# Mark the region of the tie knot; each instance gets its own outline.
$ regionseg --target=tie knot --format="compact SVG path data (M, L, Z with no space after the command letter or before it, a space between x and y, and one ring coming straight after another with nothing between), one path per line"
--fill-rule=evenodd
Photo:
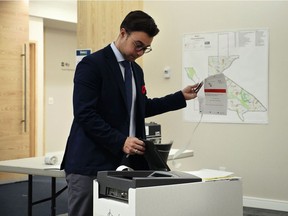
M122 61L121 62L122 66L127 69L128 68L130 68L130 62L126 60Z

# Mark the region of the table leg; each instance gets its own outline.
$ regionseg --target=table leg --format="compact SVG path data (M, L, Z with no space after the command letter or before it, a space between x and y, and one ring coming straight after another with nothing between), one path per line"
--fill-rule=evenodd
M54 177L52 177L51 182L51 186L52 184L51 189L51 216L55 216L56 214L56 178Z
M33 199L32 201L33 189L33 176L29 174L28 177L28 216L32 216L32 205Z
M32 209L33 205L38 205L36 204L42 203L47 201L51 201L51 216L56 216L56 199L61 193L67 189L67 185L63 188L57 192L56 191L56 177L51 177L51 197L43 199L33 202L33 175L29 174L28 177L28 216L32 216Z

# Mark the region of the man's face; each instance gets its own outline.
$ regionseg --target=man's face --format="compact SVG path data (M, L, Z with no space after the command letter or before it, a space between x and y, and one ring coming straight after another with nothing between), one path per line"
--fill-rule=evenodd
M151 44L153 40L153 37L149 37L149 35L144 32L137 31L128 33L125 29L121 29L120 33L121 37L119 45L119 50L122 54L125 59L129 61L134 61L145 53L146 53L152 50L151 48Z

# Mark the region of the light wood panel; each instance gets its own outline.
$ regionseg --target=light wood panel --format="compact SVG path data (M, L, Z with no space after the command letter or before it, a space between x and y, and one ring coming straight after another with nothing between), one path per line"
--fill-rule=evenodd
M110 43L115 40L118 35L120 29L120 25L125 16L132 10L143 10L143 1L103 1L86 1L78 0L78 13L77 36L77 44L78 48L92 48L93 51L95 51L102 48Z
M38 45L34 42L29 42L29 57L28 61L29 67L29 77L28 75L29 81L29 86L28 90L29 96L29 110L28 114L29 116L29 120L28 124L30 137L30 144L29 148L30 152L30 156L35 156L36 148L36 134L37 130L36 123L36 111L37 113L36 106L36 97L37 93L36 86L36 72L37 74L36 67L37 46Z
M0 83L1 81L0 90L0 160L3 160L28 157L30 156L30 140L29 132L25 133L23 123L24 84L24 75L23 71L24 59L22 55L24 43L28 41L29 37L28 27L29 23L28 6L28 1L1 1L0 4ZM12 176L0 173L0 179L14 178ZM27 109L29 109L29 94L27 100Z

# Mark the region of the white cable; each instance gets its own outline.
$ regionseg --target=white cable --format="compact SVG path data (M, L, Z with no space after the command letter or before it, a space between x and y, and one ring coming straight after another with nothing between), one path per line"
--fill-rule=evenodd
M188 149L189 149L189 148L192 143L192 139L195 132L201 122L203 116L203 112L200 117L200 119L196 126L194 128L190 138L186 145L182 145L184 146L178 150L174 155L173 157L172 164L175 168L179 168L181 167L181 163L175 161L175 159L177 159L182 153Z

